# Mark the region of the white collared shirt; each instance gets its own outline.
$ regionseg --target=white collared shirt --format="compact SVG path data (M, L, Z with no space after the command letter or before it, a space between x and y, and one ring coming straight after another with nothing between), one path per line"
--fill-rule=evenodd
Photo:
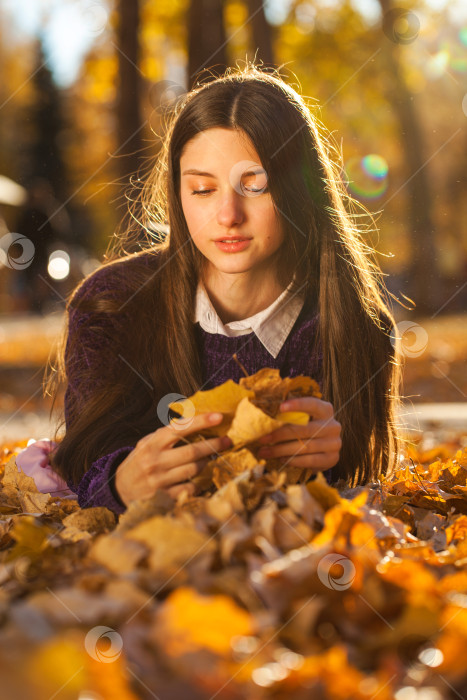
M270 354L276 359L304 304L304 296L298 293L292 294L290 290L292 283L284 290L270 306L248 318L223 324L212 304L203 283L199 280L197 289L195 304L195 312L194 323L199 322L202 329L209 333L220 334L232 337L248 334L253 331Z

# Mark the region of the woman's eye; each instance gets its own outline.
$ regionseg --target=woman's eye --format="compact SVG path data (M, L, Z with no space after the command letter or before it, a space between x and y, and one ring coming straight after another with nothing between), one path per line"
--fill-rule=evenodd
M249 188L244 186L243 189L253 193L264 193L268 192L268 188L267 187L256 189L258 188ZM213 191L212 189L207 189L203 190L197 190L191 191L191 195L204 195L209 193Z
M263 188L251 188L245 187L243 188L253 193L263 193L268 192L268 188L266 186Z

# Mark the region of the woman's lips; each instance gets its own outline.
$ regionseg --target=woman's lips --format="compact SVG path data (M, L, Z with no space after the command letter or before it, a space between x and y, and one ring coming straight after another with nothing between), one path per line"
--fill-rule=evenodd
M225 252L238 252L244 250L249 244L251 239L242 239L235 242L229 243L218 240L214 241L217 247L221 250Z

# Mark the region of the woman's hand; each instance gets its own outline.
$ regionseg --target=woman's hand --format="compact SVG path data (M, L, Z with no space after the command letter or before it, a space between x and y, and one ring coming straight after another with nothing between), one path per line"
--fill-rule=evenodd
M132 500L150 498L158 488L165 490L173 497L177 497L184 489L193 495L195 486L187 480L199 474L209 459L232 445L232 440L225 436L173 447L181 438L220 423L222 419L222 414L214 414L219 417L211 421L212 413L204 413L194 417L188 426L174 422L147 435L140 440L132 451L118 467L115 474L115 486L123 502L128 505Z
M339 455L342 444L341 437L341 425L334 417L333 404L314 397L302 397L288 400L280 406L281 411L298 411L307 413L314 418L305 425L297 425L287 424L260 438L257 442L274 446L262 447L257 453L257 458L282 458L284 465L297 467L312 468L324 471L334 466L339 461Z

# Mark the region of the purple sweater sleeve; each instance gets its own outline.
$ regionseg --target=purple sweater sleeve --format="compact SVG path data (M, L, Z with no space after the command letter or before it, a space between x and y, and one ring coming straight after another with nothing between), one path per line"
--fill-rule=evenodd
M83 508L89 507L104 506L118 514L124 513L127 507L120 498L115 487L115 471L119 465L134 448L132 447L121 447L115 451L96 460L91 466L81 479L78 485L73 485L69 482L68 486L77 493L77 498L79 505Z
M85 402L88 390L87 386L92 380L93 392L98 384L102 384L104 391L105 381L110 378L104 374L112 371L112 362L102 363L103 347L106 338L113 334L112 322L101 315L92 317L87 313L71 308L69 312L68 337L65 353L65 360L68 384L64 399L65 422L67 430L79 411L85 410ZM104 506L118 514L123 513L127 507L120 498L115 486L115 473L118 466L134 448L134 446L124 446L94 461L78 483L67 481L68 487L77 494L78 503L82 508ZM100 274L86 281L77 294L75 299L93 294L96 289L101 290L107 286L107 277L101 269ZM72 356L68 351L72 334L78 334L80 345L80 352ZM87 369L87 381L83 383L82 376L82 369Z

